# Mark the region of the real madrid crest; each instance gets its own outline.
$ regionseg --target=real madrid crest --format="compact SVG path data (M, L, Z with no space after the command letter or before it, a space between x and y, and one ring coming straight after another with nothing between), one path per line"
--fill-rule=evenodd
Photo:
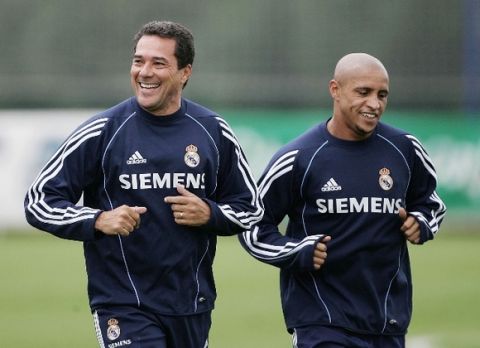
M108 322L107 335L108 339L112 341L117 339L120 335L120 328L118 324L118 320L114 318L112 318L108 320Z
M198 153L198 149L195 145L191 144L186 147L186 152L184 156L184 160L187 166L194 168L195 167L199 165L200 161L200 157Z
M380 175L379 180L379 184L382 189L386 191L390 190L393 186L393 180L391 176L390 175L390 170L384 167L385 168L380 169L379 173Z

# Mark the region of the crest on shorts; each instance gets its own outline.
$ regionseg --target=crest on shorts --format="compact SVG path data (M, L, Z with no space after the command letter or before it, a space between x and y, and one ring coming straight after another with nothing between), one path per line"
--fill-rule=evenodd
M198 166L200 162L200 157L198 153L198 149L195 145L191 144L186 147L186 152L184 156L184 160L187 166L193 168Z
M393 180L391 176L390 175L390 170L384 167L385 168L380 169L379 174L380 175L379 180L379 184L382 189L386 191L390 190L393 186Z
M114 318L112 318L108 320L108 322L107 335L108 339L112 341L117 339L120 335L120 328L118 324L118 320Z

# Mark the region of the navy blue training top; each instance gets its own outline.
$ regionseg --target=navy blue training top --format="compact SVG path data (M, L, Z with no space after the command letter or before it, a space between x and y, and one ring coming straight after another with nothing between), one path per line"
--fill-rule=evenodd
M408 213L416 217L421 227L421 243L433 238L445 214L445 206L435 191L437 183L434 167L423 147L415 137L395 128L380 123L372 136L363 141L344 141L329 135L325 122L314 127L279 150L273 157L259 180L259 188L265 209L264 218L258 225L240 236L241 243L250 254L261 261L280 267L281 300L287 327L290 331L297 327L309 325L323 325L339 327L358 333L375 334L405 334L411 317L412 303L411 274L406 239L400 229L402 224L399 214L399 207L405 207ZM315 245L326 234L333 238L328 244L326 263L316 272L313 267L313 250ZM278 224L288 215L288 224L285 236L279 232Z
M27 221L34 226L62 238L83 241L88 279L88 293L92 310L102 306L119 305L133 305L158 313L172 315L186 315L207 311L213 308L216 295L212 269L217 235L232 235L248 229L263 216L263 209L257 193L257 188L240 145L228 124L212 111L185 99L176 113L168 116L155 116L142 109L133 97L90 119L75 130L61 146L42 170L24 198ZM174 220L170 205L164 202L164 196L177 195L176 185L182 185L208 203L212 213L210 221L204 226L192 227L177 225ZM140 228L127 237L105 235L93 229L96 217L102 212L124 205L147 207L148 211L142 215ZM83 204L77 203L83 194Z

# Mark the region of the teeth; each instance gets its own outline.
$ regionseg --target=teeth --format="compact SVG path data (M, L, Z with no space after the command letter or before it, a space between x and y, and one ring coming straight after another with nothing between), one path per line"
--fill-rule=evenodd
M148 83L140 82L139 84L142 88L151 89L157 88L160 84L156 83Z
M362 113L362 117L363 116L370 119L374 119L376 116L376 114L372 113Z

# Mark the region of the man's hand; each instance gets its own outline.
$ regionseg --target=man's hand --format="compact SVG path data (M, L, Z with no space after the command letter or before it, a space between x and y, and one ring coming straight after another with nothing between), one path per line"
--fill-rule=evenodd
M413 244L418 244L420 241L420 225L414 216L409 216L404 208L399 208L399 215L403 223L401 227L401 230L404 234L408 241L409 241Z
M200 226L205 224L209 221L211 213L210 208L207 203L197 196L188 191L183 185L177 186L178 196L166 196L164 202L170 204L175 222L181 225L196 226Z
M331 238L330 236L325 236L317 243L314 250L313 261L313 265L315 270L319 270L325 262L325 261L327 257L327 247L326 242L330 242Z
M125 205L123 205L110 211L103 211L98 217L95 223L95 229L109 235L117 235L127 236L137 228L140 226L140 222L141 220L140 215L145 213L148 209L145 207L132 207Z

